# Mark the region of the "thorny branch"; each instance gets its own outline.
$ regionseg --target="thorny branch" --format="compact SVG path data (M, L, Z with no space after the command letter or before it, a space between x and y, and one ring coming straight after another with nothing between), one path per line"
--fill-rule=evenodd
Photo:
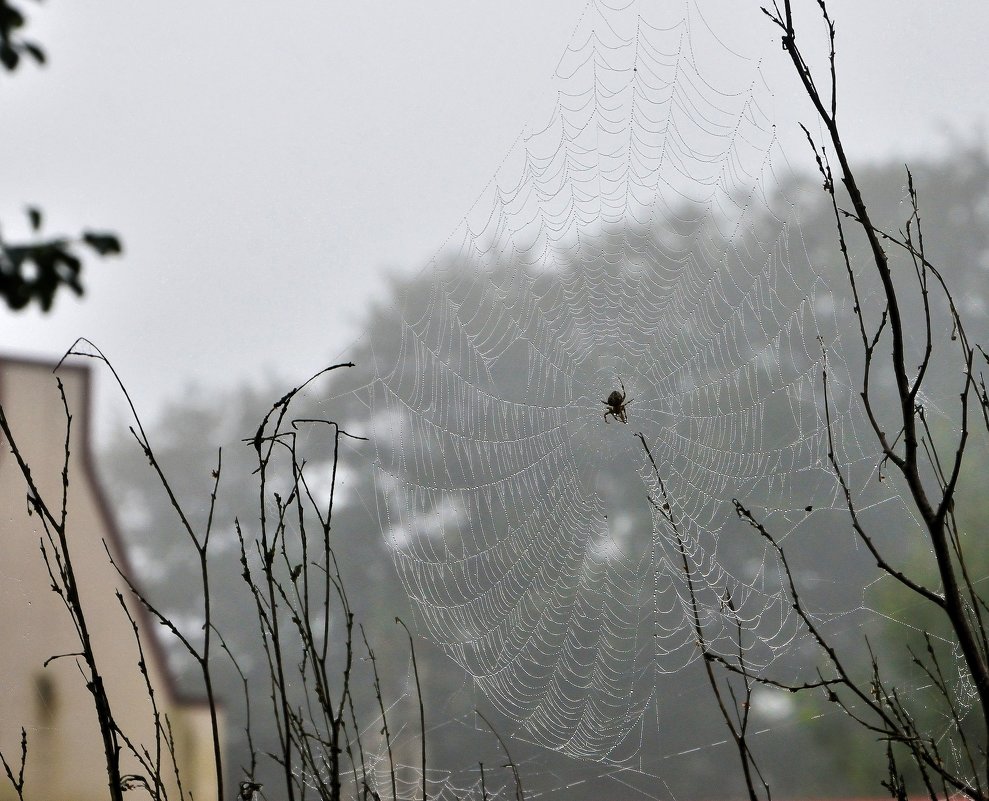
M291 430L281 430L290 401L309 381L284 395L269 411L251 442L259 459L261 533L249 543L238 520L235 525L240 541L243 575L254 598L263 649L268 661L272 708L280 740L280 752L269 755L285 769L284 792L289 798L318 796L336 801L349 796L380 800L372 765L367 762L353 686L355 620L330 538L341 438L363 440L330 421L292 420ZM58 382L67 423L60 509L45 502L0 406L0 430L27 484L28 511L41 517L45 532L40 544L52 587L67 608L80 640L80 651L49 658L75 658L95 701L105 746L110 798L122 801L124 790L141 789L160 801L168 797L163 775L167 753L180 799L187 797L176 760L175 741L168 716L161 711L147 666L141 632L121 593L116 593L137 642L138 666L152 707L154 743L139 743L120 729L111 712L91 644L84 609L79 599L67 538L71 417L63 386ZM107 358L92 344L80 339L69 353L100 360L116 378L134 415L131 431L187 533L199 559L203 593L203 644L198 648L167 614L138 591L104 543L110 561L145 610L191 654L199 666L210 704L219 801L223 798L220 747L209 644L215 636L240 676L248 711L248 745L252 754L236 793L242 801L266 797L261 783L256 781L257 753L250 729L250 702L247 677L212 619L207 565L222 466L218 455L206 523L200 534L183 511L122 383ZM325 423L332 427L334 439L329 499L321 506L306 476L305 463L296 450L298 426ZM398 801L398 783L382 686L373 650L360 629L373 669L372 685L380 714L372 717L386 735L393 801ZM19 801L23 801L28 737L23 731L20 764L0 754L9 782ZM422 746L422 799L427 799L424 709L414 648L412 660L419 703ZM286 453L290 488L286 498L271 490L276 457ZM339 647L331 647L330 618L335 616L334 601L343 613L345 636ZM133 755L144 774L120 772L120 751L123 746ZM247 553L257 550L261 571L253 569ZM315 539L306 534L315 519L319 534ZM77 349L83 341L91 350ZM318 376L343 365L333 365ZM316 554L312 541L322 546Z
M753 687L757 680L747 667L741 622L732 598L730 587L725 586L721 610L726 610L735 625L737 641L737 664L729 662L711 649L706 639L700 613L700 606L695 587L694 570L689 562L686 547L659 469L643 434L639 431L636 435L642 444L653 470L662 496L662 503L647 495L648 501L674 534L688 591L693 629L703 658L706 675L720 713L734 741L742 766L744 780L750 801L759 801L754 779L760 782L766 801L771 801L771 791L758 766L747 740ZM713 664L720 664L743 679L743 696L740 702L730 681L725 680L725 686L732 702L734 717L730 712L721 688L713 669Z
M372 686L379 714L376 721L385 740L393 801L400 795L391 735L377 662L363 629L356 621L331 539L336 484L341 439L364 440L329 420L288 417L290 403L307 382L285 394L273 405L248 443L253 448L258 465L260 529L252 544L237 520L242 575L252 595L270 680L270 703L279 738L279 751L272 755L284 772L287 797L306 797L309 792L334 801L343 798L348 787L362 799L380 798L365 753L354 689L354 672L358 662L354 648L355 629L360 631L372 668ZM315 425L329 425L333 434L329 497L321 502L307 477L307 464L300 451L300 429ZM408 633L419 709L423 801L427 800L425 714L412 636ZM335 640L329 627L331 618L340 619L343 631ZM273 490L276 474L291 479L287 489Z
M883 319L872 340L867 336L863 308L855 303L866 354L862 398L885 460L894 465L903 477L914 505L928 532L942 586L943 608L955 634L978 693L984 721L989 721L989 665L982 637L973 624L965 598L975 592L959 575L960 565L952 549L949 516L968 441L968 416L975 380L972 368L975 351L969 346L949 289L924 254L917 197L910 178L910 191L913 213L906 238L900 242L918 263L916 275L921 292L922 312L927 327L925 351L915 378L910 380L901 291L882 243L886 238L872 220L848 158L837 123L837 92L835 62L835 30L824 0L818 0L818 6L826 24L830 49L828 61L831 78L829 97L821 94L799 46L790 0L784 0L782 12L776 3L771 11L763 7L764 12L783 32L783 44L829 138L839 164L841 179L850 199L856 222L867 238L873 266L882 285L885 304ZM916 401L931 358L928 273L934 274L950 304L955 325L961 333L963 353L963 387L959 397L961 428L946 483L932 488L923 476L920 444L923 433ZM892 367L898 400L898 422L900 449L891 444L874 410L869 378L874 366L874 353L881 334L890 337ZM826 184L833 200L835 188L828 169ZM854 286L854 275L846 257L846 269Z
M14 437L4 410L0 405L0 430L27 485L27 499L29 511L41 518L49 548L42 539L42 552L52 583L51 588L61 599L75 628L81 648L80 655L85 665L84 675L87 689L93 697L104 752L110 798L114 801L123 801L119 733L106 691L102 672L98 666L85 609L81 600L69 546L68 515L69 468L72 420L62 380L57 379L66 424L61 479L60 507L56 515L47 503L34 480L29 466Z
M62 359L72 355L99 360L110 370L131 412L134 423L129 429L148 461L197 554L203 591L203 646L197 649L179 630L173 622L149 601L114 560L108 548L107 553L113 566L137 599L159 623L166 627L194 659L201 675L209 709L216 783L218 795L224 798L224 772L222 756L218 705L210 665L213 630L208 561L208 551L222 463L222 454L218 453L216 467L213 471L214 485L211 493L208 518L203 534L197 533L184 510L155 454L137 411L123 382L106 356L89 340L80 337ZM80 343L88 346L92 352L79 349Z
M856 724L887 742L887 776L882 783L895 798L907 799L906 782L898 768L895 747L905 749L927 794L934 800L958 793L983 800L989 776L989 637L984 616L989 607L975 587L955 515L956 495L970 441L970 420L974 403L989 434L989 396L983 371L989 364L989 356L981 346L971 344L950 287L926 252L919 198L910 169L906 169L911 213L898 235L886 232L874 223L847 154L838 124L838 96L834 25L825 0L815 1L827 35L827 82L820 84L801 47L790 0L776 0L761 10L782 33L781 43L826 133L827 144L819 146L803 124L836 222L837 240L853 303L863 355L860 400L880 450L880 472L885 466L902 478L909 500L929 540L940 585L935 588L891 563L860 516L860 500L837 455L826 350L822 359L823 408L828 439L828 463L837 482L853 531L882 571L946 618L978 697L979 742L971 739L971 713L962 713L928 632L925 656L910 652L913 664L939 698L958 732L947 753L937 737L923 730L899 689L888 684L869 642L870 678L858 679L805 606L782 546L769 530L737 499L735 512L770 544L782 569L793 610L825 658L827 667L818 669L817 680L791 684L751 672L743 649L731 660L712 652L705 639L689 560L659 471L643 435L639 435L659 484L663 502L648 498L676 537L685 571L695 630L718 706L747 766L747 752L739 742L746 718L730 716L710 667L716 663L745 680L747 691L753 681L795 692L819 689ZM961 376L957 409L958 429L949 454L937 445L921 400L934 360L935 297L947 306ZM866 237L870 264L882 288L876 322L868 320L857 273L849 253L847 223L853 224ZM876 371L889 367L893 376L895 413L890 435L885 400L879 397ZM910 259L912 280L896 272L884 247L892 247ZM918 347L907 346L906 322L913 328L923 327ZM848 210L839 202L835 174L851 203ZM724 599L729 616L733 611L730 592ZM754 791L750 776L745 775L751 797Z

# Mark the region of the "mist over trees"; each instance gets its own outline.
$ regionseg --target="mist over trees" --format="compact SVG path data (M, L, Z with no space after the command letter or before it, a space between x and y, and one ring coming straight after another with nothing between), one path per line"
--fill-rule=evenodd
M217 548L210 568L217 626L242 661L255 694L254 725L264 728L268 676L255 644L256 632L239 561L234 519L249 529L256 521L243 517L258 506L253 455L245 439L252 435L262 414L284 389L270 385L228 390L219 397L196 394L175 400L149 428L149 437L180 498L204 523L217 447L223 445L223 472L215 518ZM766 692L757 696L753 716L766 733L755 742L774 793L846 794L874 792L883 750L866 736L851 750L844 723L823 703L804 697L795 701ZM925 213L927 252L945 267L946 276L968 314L972 339L984 342L987 331L986 273L989 268L989 160L983 151L960 141L950 157L911 165ZM338 500L333 523L333 543L355 612L362 619L381 665L387 690L404 693L408 679L408 643L395 632L394 617L415 621L376 519L376 490L367 474L356 470L344 451L337 479ZM200 624L194 592L199 569L181 536L172 510L133 439L122 431L106 448L100 465L135 555L134 562L149 596L193 637ZM649 744L667 757L663 780L676 797L709 795L711 787L738 787L737 765L727 755L723 731L698 663L666 677L657 702L661 735ZM422 638L417 639L430 726L440 726L429 743L431 762L448 769L473 764L487 751L486 764L497 764L497 749L483 733L473 732L472 706L479 703L462 670ZM398 301L421 306L428 291L428 276L393 279L390 297L368 313L365 338L348 355L358 366L398 343L393 334ZM806 178L808 204L799 208L801 230L813 264L838 285L842 278L832 213L814 178ZM877 226L900 227L907 193L901 164L864 168L860 174ZM794 559L823 575L840 574L862 587L876 575L865 559L853 564L835 562L845 552L826 545L830 531L804 538ZM344 375L301 399L295 415L329 417L347 428L366 411L341 389L356 378ZM818 601L833 610L851 608L839 637L861 639L864 625L877 638L901 639L904 627L876 620L853 599L830 596L825 586ZM230 766L245 762L239 698L229 698ZM555 757L536 747L517 742L513 756L520 765L545 770ZM329 466L326 439L314 433L306 437L311 470ZM936 397L927 399L933 425L949 430L957 424ZM864 601L870 605L896 604L896 591L881 581ZM232 688L238 685L230 667L217 659L218 685ZM905 555L920 543L897 542L895 529L877 534ZM574 789L572 798L599 798L593 783ZM980 500L979 471L961 492ZM343 620L333 620L333 630L341 636ZM326 343L327 352L337 352L341 343ZM187 674L187 689L195 689L195 676ZM851 240L853 257L864 244ZM984 499L967 506L985 510ZM951 386L934 376L931 385ZM175 653L175 666L182 669L183 659Z
M449 392L442 409L417 410L424 429L435 425L451 436L427 434L412 445L389 441L387 436L367 442L360 435L367 433L366 419L375 404L371 393L361 394L379 364L403 364L409 366L395 382L414 383L426 397L438 397L435 385L443 380L421 367L414 355L403 351L402 329L412 318L422 329L446 330L435 310L431 271L393 275L385 297L365 313L364 335L345 355L356 363L315 383L294 401L291 422L269 441L263 439L259 422L286 397L284 383L269 381L209 393L193 389L174 399L146 430L155 455L152 457L142 431L127 430L128 420L118 426L98 465L129 544L132 563L149 598L191 644L200 644L215 631L236 658L236 665L214 646L211 661L213 686L220 688L226 702L227 790L249 776L247 795L241 785L241 798L255 795L251 788L256 778L273 789L284 783L292 793L292 768L288 764L279 778L278 743L288 722L271 713L278 693L288 686L288 700L300 709L312 705L311 687L294 676L278 688L269 652L261 650L258 617L265 617L256 585L249 585L251 568L262 571L266 557L259 549L244 555L244 542L257 546L267 513L288 531L316 538L286 553L283 566L291 578L277 587L297 594L299 574L305 573L307 603L310 594L306 544L318 551L317 526L306 527L302 512L295 518L285 514L284 499L301 497L298 473L292 474L303 463L306 469L305 491L314 508L328 504L333 511L329 535L334 571L328 569L313 579L313 587L333 598L331 588L340 594L326 623L332 681L316 693L325 716L328 694L352 704L346 726L352 721L356 738L347 741L380 753L386 748L402 767L399 772L414 791L420 784L425 798L427 781L415 771L426 768L418 748L428 749L430 770L475 773L479 762L508 787L508 767L522 769L525 784L537 796L595 800L615 795L615 777L634 791L640 786L649 797L667 793L672 798L731 796L743 793L737 759L725 730L730 715L720 709L705 676L712 663L723 668L729 663L703 639L698 607L736 611L727 585L712 582L699 605L692 584L689 591L697 626L675 629L682 636L675 656L683 662L658 677L655 692L647 698L648 713L626 739L632 744L626 753L640 754L642 771L605 762L579 764L538 744L509 736L523 727L511 705L486 696L454 658L471 665L481 648L472 651L461 630L443 639L444 625L458 616L429 616L429 601L441 600L448 589L452 607L458 602L457 582L470 583L476 577L458 572L457 554L472 555L459 530L447 534L440 519L437 528L438 574L450 567L450 575L416 595L416 581L431 578L429 557L405 559L401 514L391 514L397 505L441 517L448 510L437 500L448 487L439 486L435 494L411 498L426 482L407 488L390 485L375 470L383 464L384 474L401 478L403 458L415 461L418 476L438 476L462 487L472 481L470 465L448 464L453 436L460 433L455 423L443 423L463 410L463 397ZM890 448L876 423L851 435L862 438L869 455L878 454L867 467L874 468L881 486L855 490L872 542L922 588L931 587L926 606L893 572L882 569L852 534L847 511L840 501L827 510L808 500L800 534L786 542L787 570L792 566L796 580L788 596L780 570L778 577L779 598L797 608L795 585L801 586L803 610L787 624L798 629L805 610L828 636L828 642L843 652L844 667L855 673L858 685L823 678L821 663L828 662L809 640L794 634L759 657L760 633L773 634L774 619L754 624L750 654L765 660L758 664L766 683L751 682L739 644L740 670L729 676L723 687L755 686L750 695L732 698L735 713L749 720L754 734L740 751L750 747L762 771L761 779L777 796L874 795L882 781L899 801L906 801L906 785L896 775L890 747L889 765L882 728L848 726L848 717L857 718L837 701L831 686L868 688L878 705L904 716L893 729L909 735L897 741L915 759L907 768L907 783L920 788L925 758L936 754L942 740L953 753L946 754L959 779L943 785L945 795L965 780L969 764L976 775L974 796L985 798L980 782L986 764L984 723L989 708L989 690L982 688L982 717L969 714L977 705L972 658L959 652L957 620L939 614L937 592L941 579L936 569L943 563L932 559L928 540L912 535L923 528L910 508L903 477L890 470L899 435ZM912 241L904 226L919 225L921 209L925 227L919 268L916 252L891 248L890 263L901 297L929 313L925 255L940 268L950 290L934 301L934 319L960 319L948 307L953 301L964 318L969 342L989 342L989 153L959 137L949 143L948 155L911 164L911 174L898 164L865 165L856 173L868 201L871 223L845 231L842 247L848 246L848 274L835 235L837 206L848 198L825 174L798 177L794 186L779 187L785 196L796 198L800 245L815 270L837 288L833 320L854 340L859 323L872 328L877 342L886 327L891 292L869 265L875 246L867 237L878 230ZM7 241L0 228L0 294L10 310L37 308L47 313L66 290L82 295L84 258L112 256L122 251L120 239L111 232L85 230L74 236L51 234L45 228L45 214L36 206L25 207L27 238ZM981 622L986 603L976 590L989 576L989 554L981 541L989 504L984 490L989 451L983 438L970 447L956 487L944 493L955 557L966 577L961 620L969 614L980 637L976 656L989 658L988 628ZM931 487L945 489L944 471L929 450L942 440L949 455L955 452L961 457L968 423L960 416L967 409L965 392L972 389L984 413L989 408L985 385L966 372L960 413L958 360L936 358L928 363L930 344L919 371L927 379L903 417L920 424L929 464L921 467ZM644 437L644 451L623 450L621 458L610 460L603 481L607 483L613 509L621 510L633 533L615 547L633 562L655 545L644 536L664 509L672 528L676 528L669 502L652 491L645 493L639 479L648 458L662 487L664 478ZM48 58L40 44L26 34L22 0L0 0L0 81L26 66L43 66ZM485 281L496 284L508 299L518 299L529 287L512 281L527 270L522 260L492 256L481 279L458 261L439 259L439 269L462 270L467 286L462 295L444 296L440 301L470 305L472 292ZM507 346L495 375L482 377L498 385L492 394L523 406L530 402L531 363L525 349L534 343L523 335ZM879 357L870 373L868 343L864 354L852 347L844 356L854 380L872 381L873 402L884 417L899 400L894 365ZM587 677L597 672L596 656L581 661L598 633L577 619L571 684L564 683L557 697L571 695L578 701L558 715L560 739L567 740L567 717L588 688ZM632 391L635 375L614 373L631 400L627 430L624 409L606 399L613 385L602 386L584 407L593 406L595 423L604 408L607 433L631 436L643 405L640 392ZM611 262L593 246L582 252L580 262L556 265L557 276L578 277L583 269L620 277L635 270L658 268L646 259L632 265L624 258ZM640 644L647 641L654 618L632 591L613 601L619 607L629 596L628 629L635 631L622 641L634 644L628 650L646 654L646 663L654 654ZM182 689L189 695L201 695L203 672L176 641L163 637ZM269 476L266 485L259 457L266 446L285 433L291 439L292 461L288 473ZM749 549L759 538L723 537L711 559L745 571ZM202 619L205 548L199 554L189 545L192 529L210 531L208 608L214 615L208 623ZM772 242L777 221L771 214L754 213L753 229L734 242L742 252L753 237L759 245ZM768 415L752 426L769 443L791 437L794 421ZM931 321L907 319L902 329L908 352L923 354ZM577 336L607 323L607 312L621 311L620 303L608 309L589 307L573 316ZM537 670L545 669L524 690L536 697L555 668L552 635L536 643L548 645ZM551 490L556 462L543 472L531 469L525 491L535 496ZM767 295L779 290L780 296L763 302L766 316L797 301L789 284L785 289L767 280ZM943 330L935 325L933 350L953 353L959 326L946 324ZM443 355L454 374L461 367L469 384L481 372L471 363L472 354ZM806 475L787 476L787 491L798 497L815 493L813 478ZM596 441L581 434L569 437L567 447L594 461ZM640 688L626 674L608 676L600 685L625 691L630 699ZM498 612L467 619L466 630L481 620L476 639L481 642L486 621L505 625L511 635L512 618L498 618ZM744 332L727 349L749 346L753 352L732 361L732 355L725 360L740 371L758 355ZM683 603L691 572L684 553L682 574L669 578ZM306 652L305 627L290 628L285 641L303 646L303 671L314 649ZM701 229L711 228L707 241L722 245L717 218L692 219ZM724 299L724 307L745 314L750 300L742 288L738 297ZM544 586L523 598L533 604L558 599ZM425 702L424 744L418 740L417 691ZM318 740L320 755L336 759L341 752L335 741ZM954 729L961 731L961 743L970 735L976 749L960 757ZM343 342L312 342L312 351L340 352ZM500 534L515 527L510 510L493 531L500 544ZM947 665L952 674L944 683L925 665ZM387 704L394 740L376 716ZM594 366L581 368L585 385L597 387ZM665 223L674 228L690 215L674 210ZM520 640L532 636L531 619L519 622ZM298 614L284 594L283 623ZM350 753L355 789L367 778L358 779L357 754ZM795 47L792 30L784 28L783 51ZM882 696L891 686L909 699L904 706L899 699ZM832 473L823 454L813 466L819 473ZM910 751L910 732L919 731L920 752ZM671 232L656 228L648 233L656 243ZM110 779L115 798L130 787ZM414 662L405 624L416 634ZM858 282L852 302L846 290L849 277ZM154 474L159 463L169 478L168 487ZM512 748L511 758L498 738L498 732L507 736ZM429 334L437 349L446 344L443 335ZM352 673L351 645L357 644L357 668ZM797 332L797 339L818 330L811 324ZM394 425L395 441L404 434L403 420ZM324 620L315 617L306 624L321 630ZM189 514L188 522L175 516L179 505ZM746 528L744 514L737 514L736 530ZM772 344L772 331L762 328L758 333ZM242 704L242 689L250 691L250 706ZM793 400L785 391L776 400L782 405ZM253 743L244 735L249 713ZM6 769L19 797L21 790L9 768ZM893 510L890 498L908 500ZM698 364L697 375L711 369L710 364ZM875 450L874 432L886 452ZM719 499L732 512L730 495ZM626 353L614 363L634 362ZM480 421L478 431L498 422ZM749 322L761 326L758 310ZM773 559L764 561L752 570L757 573ZM778 368L788 356L776 354ZM535 441L530 430L518 435ZM881 654L882 680L875 654ZM824 691L816 694L799 691L810 688ZM685 613L690 603L672 610ZM546 405L545 394L533 403ZM402 585L413 588L411 600ZM608 601L604 589L596 597ZM638 696L627 706L635 710ZM505 606L519 601L509 596ZM364 797L372 795L365 782Z

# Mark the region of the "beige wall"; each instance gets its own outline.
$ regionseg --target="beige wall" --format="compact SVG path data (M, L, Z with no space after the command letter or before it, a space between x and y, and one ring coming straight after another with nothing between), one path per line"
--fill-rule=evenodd
M0 748L10 764L20 760L20 727L27 729L28 747L25 793L27 799L83 801L108 798L105 762L93 704L75 658L62 658L43 666L52 655L79 652L79 642L67 611L54 591L38 546L45 535L40 519L27 511L26 484L5 441L0 444ZM200 801L216 797L208 710L203 706L177 700L155 642L156 631L110 563L103 545L105 540L118 563L126 569L126 558L91 466L88 438L89 371L81 367L64 367L59 370L73 418L69 468L68 543L98 661L117 722L130 737L155 753L155 741L151 710L132 630L114 593L119 590L139 624L149 673L160 709L170 716L178 745L184 786ZM49 506L57 512L61 504L61 475L64 456L65 417L51 365L0 359L0 398L14 438L31 467L32 474ZM0 773L0 801L16 798L6 777ZM142 773L132 758L124 756L124 773ZM171 766L166 762L164 773L171 777ZM147 797L139 790L132 797Z

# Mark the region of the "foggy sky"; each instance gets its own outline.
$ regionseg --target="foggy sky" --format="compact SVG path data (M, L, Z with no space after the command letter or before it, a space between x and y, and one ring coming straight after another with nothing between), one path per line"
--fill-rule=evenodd
M52 314L0 312L0 350L55 359L81 334L93 340L112 358L140 408L152 413L164 398L180 396L191 382L220 387L274 373L289 381L303 378L344 350L360 329L363 308L382 288L382 270L418 270L441 248L526 124L537 124L555 96L551 76L586 0L381 2L175 2L167 4L52 0L40 7L31 4L28 34L48 51L51 65L0 75L0 219L8 240L26 234L23 206L37 204L47 212L47 233L73 233L86 226L119 231L126 247L124 259L86 262L84 298L58 297ZM944 130L983 141L989 78L982 39L989 28L989 3L970 1L936 5L923 0L834 0L830 5L838 26L840 113L849 150L860 159L899 159L942 150L950 141ZM708 22L726 32L726 43L762 58L776 90L778 124L795 128L799 94L776 35L755 3L703 2Z

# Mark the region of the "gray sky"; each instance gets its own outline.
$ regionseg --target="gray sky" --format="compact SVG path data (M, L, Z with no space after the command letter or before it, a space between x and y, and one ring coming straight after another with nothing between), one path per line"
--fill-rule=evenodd
M10 239L24 232L23 206L36 203L46 209L49 233L108 227L123 235L125 258L86 263L84 299L60 296L51 314L0 312L0 347L4 352L57 358L77 336L86 335L106 351L125 379L139 408L151 413L164 398L179 396L191 382L224 386L274 372L288 381L304 378L343 350L359 331L364 308L381 291L382 270L416 270L444 245L526 123L537 123L555 96L551 75L586 0L373 2L298 0L286 3L175 0L167 4L97 0L81 3L53 0L32 11L29 33L49 51L50 67L0 75L0 218ZM899 158L944 149L944 129L983 139L989 83L984 41L989 28L989 3L972 0L934 4L928 0L832 0L838 27L841 111L850 150L859 158ZM731 46L763 59L776 91L778 124L793 127L797 88L777 38L756 4L710 0L701 4L706 17Z

